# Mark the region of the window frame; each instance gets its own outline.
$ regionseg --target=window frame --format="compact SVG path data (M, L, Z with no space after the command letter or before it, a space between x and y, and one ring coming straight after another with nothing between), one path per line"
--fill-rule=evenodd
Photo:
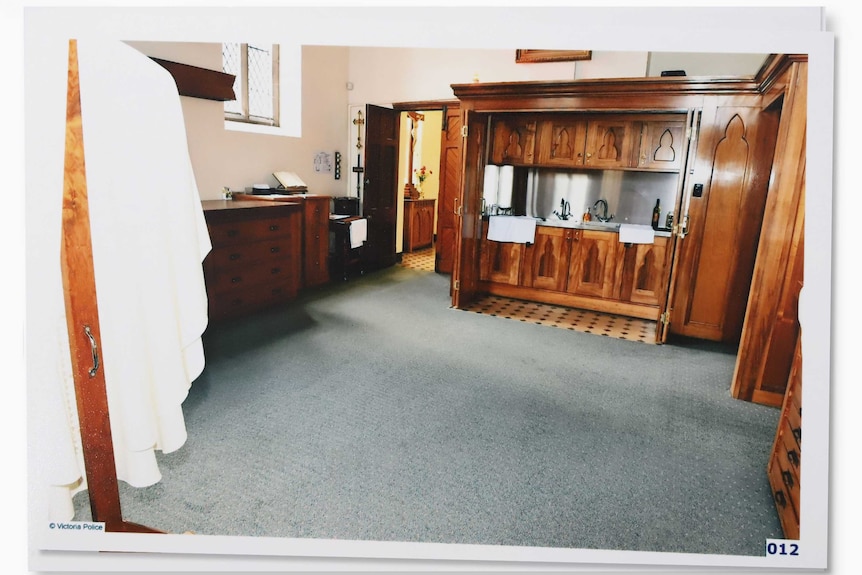
M270 44L272 59L271 79L272 91L272 118L250 115L249 108L248 51L249 43L238 43L240 51L240 63L239 86L240 92L237 96L241 103L242 112L235 112L224 110L224 121L242 124L271 127L276 128L280 127L280 67L280 44Z

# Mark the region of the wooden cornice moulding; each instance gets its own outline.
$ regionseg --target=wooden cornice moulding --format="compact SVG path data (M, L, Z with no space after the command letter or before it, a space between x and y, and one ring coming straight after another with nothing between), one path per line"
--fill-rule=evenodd
M790 65L796 62L808 62L808 56L804 54L771 54L766 59L760 69L755 75L755 79L758 83L759 89L762 93L767 91Z
M478 99L510 96L543 97L596 96L607 95L639 95L652 94L659 95L736 94L759 94L759 84L754 78L729 76L705 77L624 78L517 82L456 84L450 85L458 99Z
M202 68L152 57L151 59L166 69L175 80L179 94L184 96L219 101L227 101L236 99L233 89L235 76L219 71Z
M456 99L452 99L450 100L432 100L392 103L393 109L403 111L420 111L441 110L445 108L459 106L460 102Z

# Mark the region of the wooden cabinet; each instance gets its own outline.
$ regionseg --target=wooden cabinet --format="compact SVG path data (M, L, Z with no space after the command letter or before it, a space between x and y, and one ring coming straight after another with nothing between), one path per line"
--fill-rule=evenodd
M322 285L329 281L328 261L329 247L329 232L330 196L310 196L303 197L303 279L302 286L306 288Z
M551 167L583 167L585 160L584 156L587 134L587 121L582 116L570 115L562 115L539 122L538 147L538 164Z
M570 255L571 240L575 230L541 226L536 227L535 243L525 246L524 255L524 262L521 285L528 287L562 292L566 289L568 266Z
M576 230L574 235L569 268L567 290L572 293L610 299L616 299L616 265L619 240L618 233L589 230Z
M637 142L634 123L624 118L609 116L610 117L591 120L588 126L584 156L586 167L605 169L634 167L636 165L633 157Z
M685 117L670 119L652 119L641 122L639 152L637 156L637 167L641 169L668 171L675 171L681 169L681 163L687 143Z
M245 314L288 301L297 295L301 277L301 244L302 208L299 204L258 201L204 201L202 204L213 248L203 262L204 274L209 302L209 317L214 321Z
M519 285L524 252L526 244L490 241L487 239L488 231L488 220L483 221L482 240L480 247L480 269L479 280L487 282L512 285Z
M802 405L801 388L801 354L800 339L797 337L793 362L784 398L778 427L767 469L767 474L778 514L785 537L791 539L799 539L800 507L801 443L802 428L801 423L801 409Z
M410 252L418 249L427 248L433 245L435 212L436 199L421 199L417 200L404 200L403 251Z
M621 243L617 232L544 226L537 226L534 242L527 244L487 241L487 222L484 222L480 252L480 280L487 292L505 296L656 320L667 288L666 271L669 237L656 236L653 244L631 244Z
M530 165L534 163L534 159L536 139L536 120L533 116L517 114L495 117L493 121L492 134L493 139L491 151L492 157L491 163L499 165L509 164L514 165Z
M618 254L617 275L619 279L619 300L648 305L658 306L667 289L667 277L666 268L668 237L656 237L653 244L619 244Z

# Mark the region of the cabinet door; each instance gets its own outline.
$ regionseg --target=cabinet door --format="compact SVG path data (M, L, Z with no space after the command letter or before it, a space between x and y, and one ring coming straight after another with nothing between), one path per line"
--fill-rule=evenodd
M585 165L589 167L604 168L622 168L635 166L633 159L634 123L628 120L609 118L592 120L588 124L585 157Z
M685 125L684 120L678 121L643 121L637 167L644 169L666 170L673 171L680 169L683 152L686 141L685 134Z
M573 230L562 228L540 226L536 228L535 243L526 247L525 252L522 286L557 291L564 291L566 286L569 260L569 252Z
M540 121L538 131L538 163L542 165L569 167L583 167L585 158L584 154L586 142L587 124L585 120L570 116Z
M310 287L320 285L329 282L328 267L329 237L328 229L329 223L329 205L330 199L326 197L309 197L305 199L304 268L304 287Z
M577 294L613 299L617 298L615 287L615 263L618 240L618 233L588 230L577 230L573 233L567 285L566 291Z
M619 244L619 256L620 300L635 303L659 306L660 299L666 288L667 280L665 276L668 238L656 237L653 244Z
M524 249L524 244L517 243L489 241L487 237L487 222L484 222L483 239L481 243L480 264L480 280L511 285L519 285Z
M496 164L527 165L533 164L534 158L536 127L536 118L512 116L510 117L495 118L492 123L493 127L492 132L492 163Z

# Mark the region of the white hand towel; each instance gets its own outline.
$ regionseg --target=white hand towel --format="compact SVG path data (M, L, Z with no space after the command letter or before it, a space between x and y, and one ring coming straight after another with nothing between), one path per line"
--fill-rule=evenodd
M519 243L533 243L535 240L536 220L532 218L516 216L490 216L489 223L488 239L493 241Z
M362 218L351 222L349 230L351 247L353 249L361 246L367 239L367 219Z
M630 224L621 224L619 231L619 241L623 243L642 244L654 244L655 232L651 226Z

